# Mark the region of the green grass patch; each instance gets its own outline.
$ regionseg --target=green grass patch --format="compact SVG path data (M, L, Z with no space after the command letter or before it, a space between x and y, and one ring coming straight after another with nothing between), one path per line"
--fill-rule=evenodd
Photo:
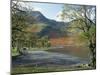
M53 66L45 67L47 66L43 67L39 67L33 66L34 67L30 66L26 66L28 67L23 66L19 66L12 68L12 73L13 75L18 74L22 74L35 73L40 73L51 72L55 72L68 71L82 70L89 70L94 68L84 66L84 67L80 65L77 66L68 66L70 67L66 66Z
M11 54L12 56L16 56L19 55L19 52L18 52L16 47L11 49Z

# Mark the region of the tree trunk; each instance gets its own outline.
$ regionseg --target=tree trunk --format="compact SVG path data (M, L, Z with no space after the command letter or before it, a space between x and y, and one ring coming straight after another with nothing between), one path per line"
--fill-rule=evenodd
M89 47L91 52L91 57L92 55L90 65L91 66L95 68L96 68L96 45L91 42L93 41L90 41L90 43Z

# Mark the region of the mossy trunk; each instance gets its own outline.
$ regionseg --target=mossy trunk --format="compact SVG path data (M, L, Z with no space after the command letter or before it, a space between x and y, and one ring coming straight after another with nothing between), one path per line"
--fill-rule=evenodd
M96 44L93 44L90 40L90 45L89 46L91 53L91 57L92 55L91 59L90 66L93 66L91 67L96 68Z

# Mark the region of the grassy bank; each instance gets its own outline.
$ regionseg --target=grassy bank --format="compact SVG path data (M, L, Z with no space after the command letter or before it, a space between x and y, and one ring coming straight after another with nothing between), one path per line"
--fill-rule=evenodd
M13 75L18 74L24 74L28 73L26 74L31 73L40 73L51 72L55 72L66 71L70 71L81 70L85 70L94 69L88 66L82 65L78 65L76 66L68 66L70 67L66 66L56 66L42 67L36 67L32 66L34 67L30 66L26 66L28 67L23 66L19 66L12 68L12 73Z
M19 51L18 53L17 48L12 48L11 51L11 55L14 56L18 56L19 55Z

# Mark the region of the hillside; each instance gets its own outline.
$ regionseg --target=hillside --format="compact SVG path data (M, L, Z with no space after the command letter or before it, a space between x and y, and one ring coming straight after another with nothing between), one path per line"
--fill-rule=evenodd
M57 22L57 21L46 18L41 12L37 11L32 11L26 15L28 15L28 17L27 21L28 21L30 25L29 29L34 32L34 26L35 28L35 33L37 30L37 33L41 36L47 35L48 37L53 38L64 36L67 36L67 33L65 33L65 29L68 25L68 23L61 22Z

